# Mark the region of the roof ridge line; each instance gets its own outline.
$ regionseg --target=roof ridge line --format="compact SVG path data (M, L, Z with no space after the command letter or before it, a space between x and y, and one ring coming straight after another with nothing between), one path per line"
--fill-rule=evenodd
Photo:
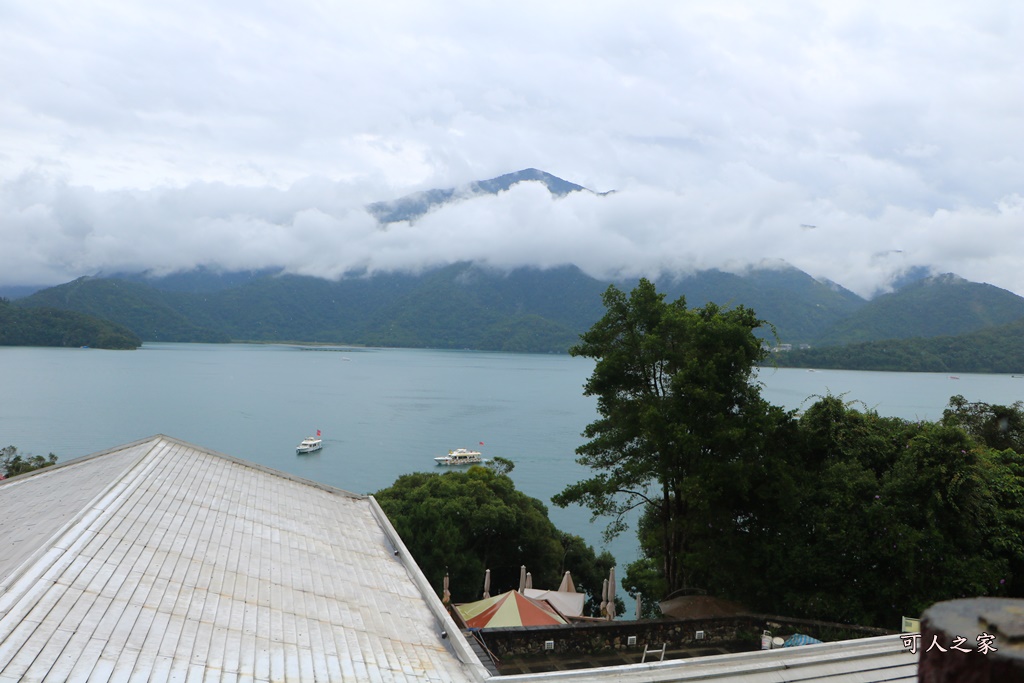
M194 444L175 437L160 434L159 437L182 446L193 449L202 453L221 458L238 465L285 479L333 494L345 496L359 500L367 499L371 495L357 493L285 472L262 464L250 461L205 447Z
M136 473L134 478L138 480L140 466L153 453L163 436L157 435L128 444L126 447L115 448L62 464L66 466L150 443L150 447L146 449L113 481L105 487L54 533L35 551L5 577L6 587L0 595L0 641L4 634L4 624L18 612L28 613L38 601L39 597L25 610L15 610L27 594L73 546L81 540L90 525L82 523L87 520L91 523L109 510L99 504L119 487L118 496L129 487L124 483L131 473ZM21 616L15 622L20 622Z

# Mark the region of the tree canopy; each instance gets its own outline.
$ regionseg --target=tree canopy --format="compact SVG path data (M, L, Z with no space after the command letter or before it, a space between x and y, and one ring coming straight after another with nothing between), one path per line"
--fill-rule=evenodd
M480 599L486 570L491 569L491 595L519 587L520 566L526 565L536 588L557 589L565 570L571 571L577 590L588 594L586 612L596 614L601 598L603 580L616 561L607 551L598 555L580 537L560 532L549 519L543 503L518 491L502 467L499 471L475 465L464 472L420 473L405 475L374 495L429 581L440 591L445 573L450 575L450 590L453 602L467 602Z
M950 398L949 405L943 414L942 423L957 426L988 447L997 450L1011 449L1017 453L1024 454L1024 402L1018 401L1009 406L993 405L981 402L969 402L961 395L956 395Z
M710 529L687 557L693 580L708 592L740 602L753 611L895 628L902 616L917 616L934 602L966 596L1022 596L1024 588L1024 456L1012 449L996 450L954 424L909 421L881 416L831 395L819 398L800 418L776 432L776 442L789 444L784 455L769 458L753 470L758 481L752 486L730 490L719 513L706 519ZM658 526L645 516L641 524L642 559L627 570L627 587L644 593L661 588L651 570L662 548L654 536ZM976 404L973 412L984 415L1002 412ZM963 404L953 396L951 411Z
M40 455L21 455L15 446L11 445L0 449L0 478L12 477L56 464L57 456L52 453L45 457Z

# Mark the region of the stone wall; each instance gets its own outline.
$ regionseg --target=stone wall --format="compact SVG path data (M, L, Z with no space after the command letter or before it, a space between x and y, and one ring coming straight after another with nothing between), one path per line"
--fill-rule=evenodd
M584 657L629 652L643 653L645 646L659 650L666 644L668 651L698 648L720 648L735 652L761 649L761 633L766 629L776 636L786 636L800 632L826 642L889 634L894 632L878 629L764 615L734 615L736 616L683 619L658 619L631 621L587 622L563 626L484 629L480 634L488 649L498 658L542 656L548 654L572 657ZM545 649L546 642L552 643L552 650ZM630 644L630 637L635 637L635 643Z

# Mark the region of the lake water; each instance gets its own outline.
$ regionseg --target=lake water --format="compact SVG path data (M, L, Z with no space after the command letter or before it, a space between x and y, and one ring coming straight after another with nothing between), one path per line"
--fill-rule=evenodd
M282 345L146 344L135 352L70 349L0 347L0 446L14 445L25 454L57 454L62 462L160 433L353 492L370 493L390 485L402 473L439 470L432 458L456 447L479 447L487 457L502 456L515 461L512 477L520 490L547 503L555 525L601 548L601 524L591 524L587 512L578 508L563 510L550 505L550 496L588 473L574 461L583 428L596 417L595 401L582 395L582 387L594 364L567 356L431 350L379 349L318 350ZM841 394L883 414L921 420L938 420L951 395L962 394L969 400L1005 404L1024 399L1024 380L1006 375L949 375L782 369L760 371L764 397L786 408L807 407L816 395ZM323 432L324 449L315 455L296 456L295 444L319 428ZM609 546L622 566L636 557L636 542L627 534Z

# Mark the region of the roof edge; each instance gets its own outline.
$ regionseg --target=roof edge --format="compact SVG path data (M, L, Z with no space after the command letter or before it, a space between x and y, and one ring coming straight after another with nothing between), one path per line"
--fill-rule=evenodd
M0 486L23 481L31 477L51 473L71 466L75 466L106 455L138 446L150 441L154 441L161 438L167 438L162 435L154 435L101 451L74 458L10 477L0 480ZM145 456L140 455L140 459Z
M393 553L406 569L428 607L438 621L441 627L439 638L448 640L456 655L478 681L487 680L491 675L475 653L458 626L441 601L381 507L371 494L369 498L371 511L393 548Z
M227 460L235 464L249 468L321 490L336 495L340 495L359 500L368 499L368 495L353 492L326 484L294 475L271 467L230 455L185 441L178 438L161 434L150 438L158 438L217 457Z

